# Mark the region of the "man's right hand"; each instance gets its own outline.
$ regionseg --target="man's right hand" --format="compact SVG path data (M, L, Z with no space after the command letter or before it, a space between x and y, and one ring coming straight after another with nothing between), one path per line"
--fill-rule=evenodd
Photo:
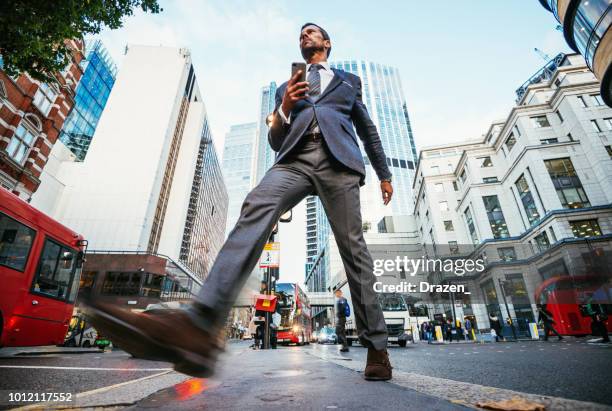
M308 81L301 82L297 82L302 73L301 69L293 75L288 82L284 94L282 102L281 107L286 118L288 118L290 113L294 106L299 100L303 100L307 97L308 85Z

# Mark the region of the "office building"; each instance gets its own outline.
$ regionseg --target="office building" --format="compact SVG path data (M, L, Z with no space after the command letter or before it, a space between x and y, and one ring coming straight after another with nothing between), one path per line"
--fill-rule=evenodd
M268 132L269 128L267 124L267 117L275 110L275 97L277 86L275 82L272 82L268 85L263 87L261 93L258 126L258 130L256 148L256 160L254 165L255 169L253 173L254 175L254 186L259 183L267 171L274 163L276 153L273 151L268 142Z
M256 150L256 143L258 123L246 123L231 126L230 131L226 134L225 139L222 167L225 184L227 188L229 201L228 208L228 214L226 228L226 237L233 228L239 216L243 202L253 185L254 177L253 173L255 156L253 154Z
M75 104L65 122L60 135L60 139L75 155L78 161L83 161L88 149L112 88L114 84L117 70L114 63L100 40L86 41L86 58L80 62L83 71L83 75L76 89Z
M552 13L562 26L565 39L568 45L576 52L580 53L585 59L589 67L601 83L600 92L601 98L607 105L612 107L612 31L608 29L612 23L612 3L607 0L540 0L541 5Z
M573 288L580 289L582 279L589 278L597 286L572 303L594 303L581 297L608 293L612 244L612 109L601 103L599 83L578 54L563 55L551 76L532 76L541 80L528 85L507 118L493 123L482 139L427 148L421 151L414 183L415 201L414 213L419 231L430 255L484 260L485 270L461 277L454 272L431 272L430 282L464 284L472 295L456 295L454 301L440 299L431 307L433 313L461 319L469 317L482 329L489 328L488 315L495 313L505 320L511 319L522 334L527 332L528 324L536 319L536 303L544 302L556 283L572 278ZM579 326L569 318L570 328ZM606 303L605 298L595 302ZM552 67L548 64L542 70Z
M122 302L140 309L145 299L140 299L147 276L132 270L140 264L147 274L175 279L177 270L184 274L185 281L174 282L174 290L189 294L206 276L223 242L226 220L228 197L191 58L187 49L130 45L84 162L65 162L59 175L67 181L60 203L56 208L56 218L87 238L91 255L84 270L96 272L96 290L110 298L126 295ZM115 256L112 270L97 271L101 260L108 254ZM133 285L127 292L120 283L127 281ZM163 258L166 264L150 262L157 257ZM170 295L167 289L161 295ZM132 261L135 254L139 261Z
M63 72L53 74L58 83L44 83L34 79L24 73L13 79L0 68L0 185L28 201L37 190L41 182L41 175L46 165L53 147L57 140L66 118L75 104L75 91L83 73L80 64L84 56L84 43L80 40L67 40L66 43L71 51L70 63Z

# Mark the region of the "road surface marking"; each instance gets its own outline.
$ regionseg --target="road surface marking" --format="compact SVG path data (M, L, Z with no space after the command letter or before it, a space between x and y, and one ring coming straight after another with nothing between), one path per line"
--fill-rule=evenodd
M0 368L32 369L44 369L67 370L97 371L123 371L142 372L165 371L172 371L172 368L139 368L141 369L133 368L111 368L83 367L73 367L51 366L38 366L10 365L0 365Z
M76 401L90 395L103 393L120 387L154 378L170 373L173 370L170 370L132 380L92 390L75 394L75 404L63 404L61 405L77 406ZM23 411L35 409L42 409L40 405L45 405L42 403L38 403L20 407L15 409L15 411Z

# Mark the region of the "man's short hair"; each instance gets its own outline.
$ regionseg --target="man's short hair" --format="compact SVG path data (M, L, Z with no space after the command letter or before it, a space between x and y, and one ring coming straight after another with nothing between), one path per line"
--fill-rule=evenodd
M310 22L309 22L307 23L306 23L301 27L300 32L306 27L309 26L313 26L317 27L323 36L324 40L331 40L329 34L320 26L314 23ZM327 51L327 57L329 57L331 50L331 45L330 43L330 47Z

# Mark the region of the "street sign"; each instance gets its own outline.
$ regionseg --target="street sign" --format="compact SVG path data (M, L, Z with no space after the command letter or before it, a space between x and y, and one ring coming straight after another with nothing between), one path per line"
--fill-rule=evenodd
M261 257L259 267L262 268L278 268L280 259L280 242L273 242L271 243L266 243L264 250Z

